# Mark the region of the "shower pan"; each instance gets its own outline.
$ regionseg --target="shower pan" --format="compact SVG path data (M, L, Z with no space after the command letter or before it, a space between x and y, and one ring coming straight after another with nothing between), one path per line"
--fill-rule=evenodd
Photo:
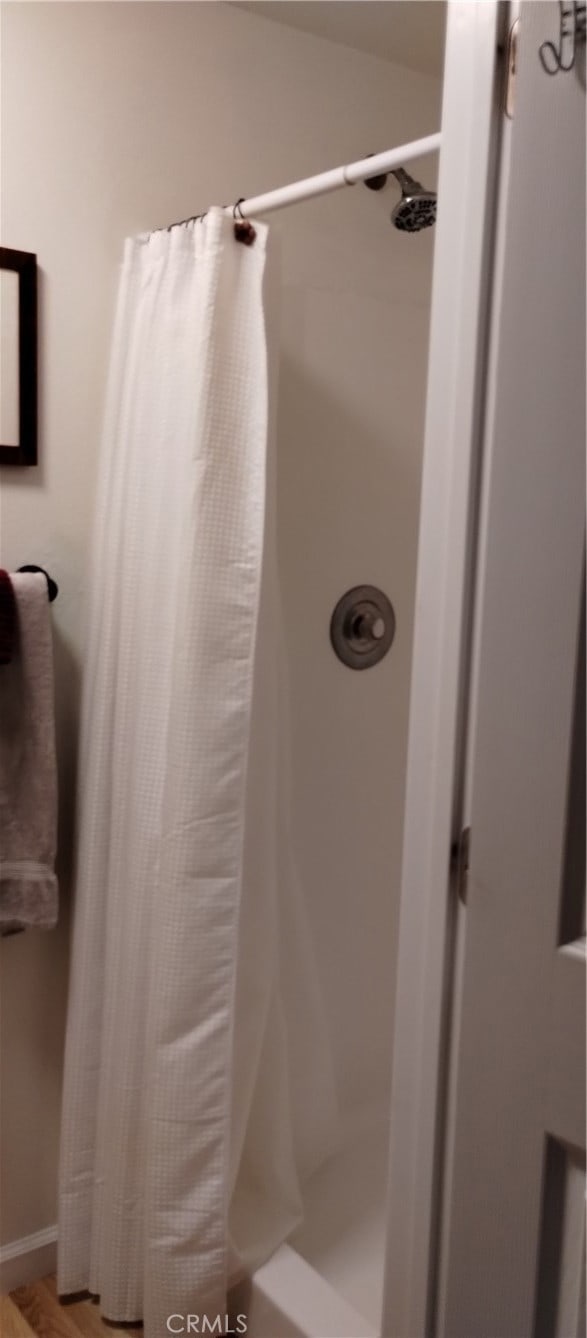
M246 1313L253 1338L306 1338L377 1338L380 1332L383 1291L386 1205L384 1168L388 1141L388 1126L385 1102L365 1107L346 1121L339 1153L324 1165L305 1189L303 1226L247 1282L236 1287L229 1300L232 1314Z

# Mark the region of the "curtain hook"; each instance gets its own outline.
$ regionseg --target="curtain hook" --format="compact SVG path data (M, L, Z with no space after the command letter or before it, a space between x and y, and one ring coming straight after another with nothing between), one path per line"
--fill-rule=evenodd
M246 219L242 213L241 205L246 197L240 197L235 203L233 207L234 231L235 239L245 245L250 246L253 244L256 238L256 231L250 221Z

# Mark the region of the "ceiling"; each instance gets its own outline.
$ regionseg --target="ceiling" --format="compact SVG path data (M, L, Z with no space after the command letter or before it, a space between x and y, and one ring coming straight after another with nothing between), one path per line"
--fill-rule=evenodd
M438 77L442 76L446 0L235 0L239 7L287 25Z

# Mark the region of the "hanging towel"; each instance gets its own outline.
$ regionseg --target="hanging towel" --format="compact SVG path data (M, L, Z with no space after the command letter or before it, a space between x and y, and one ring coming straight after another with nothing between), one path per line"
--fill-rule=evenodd
M12 661L0 668L0 932L4 934L28 927L52 928L58 919L58 889L54 866L56 850L57 796L51 631L46 577L41 573L11 576L17 611L17 637Z
M15 594L9 574L0 568L0 665L9 664L13 656L16 640L17 620Z

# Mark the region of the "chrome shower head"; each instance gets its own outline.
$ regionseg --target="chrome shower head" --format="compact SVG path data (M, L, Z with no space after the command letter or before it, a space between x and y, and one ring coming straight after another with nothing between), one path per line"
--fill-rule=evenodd
M391 214L391 221L397 229L411 233L417 232L434 224L436 220L436 207L437 199L436 192L428 191L402 168L392 171L402 188L402 198Z

